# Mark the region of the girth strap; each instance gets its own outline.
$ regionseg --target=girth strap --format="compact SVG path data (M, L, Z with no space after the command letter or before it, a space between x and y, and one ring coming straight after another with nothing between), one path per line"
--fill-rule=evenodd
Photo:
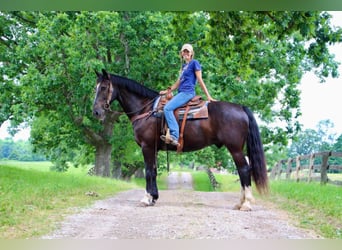
M187 118L188 113L190 109L190 108L189 104L188 107L187 105L184 113L184 116L181 127L180 132L180 136L178 142L179 143L177 147L177 151L178 153L182 152L182 151L184 144L184 140L183 138L185 125Z

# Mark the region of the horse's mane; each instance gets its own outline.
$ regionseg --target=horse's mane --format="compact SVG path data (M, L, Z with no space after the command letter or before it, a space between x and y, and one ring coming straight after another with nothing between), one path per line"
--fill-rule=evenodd
M160 94L156 91L148 88L139 83L134 80L129 79L124 77L112 74L110 74L112 82L126 89L131 92L135 93L144 97L151 98L153 98L159 95Z

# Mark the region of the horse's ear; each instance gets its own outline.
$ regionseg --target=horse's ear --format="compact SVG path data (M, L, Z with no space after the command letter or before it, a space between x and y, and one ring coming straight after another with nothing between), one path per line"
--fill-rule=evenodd
M107 73L105 69L102 69L102 71L103 75L107 75Z
M107 73L105 69L102 69L102 73L103 75L106 79L110 79L110 75Z
M94 70L98 78L99 77L102 75L100 73L95 70Z

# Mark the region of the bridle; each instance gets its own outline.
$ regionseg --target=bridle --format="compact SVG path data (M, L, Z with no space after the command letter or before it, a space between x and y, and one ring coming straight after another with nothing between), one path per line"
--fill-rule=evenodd
M126 112L125 111L126 115L134 115L131 120L132 123L137 120L144 118L151 115L153 111L148 112L140 115L135 115L133 114L136 114L140 112L155 101L159 96L157 96L137 110L130 112ZM111 80L107 80L109 84L109 89L108 87L106 101L103 105L104 110L109 111L111 111L110 106L110 104L112 97L114 89Z
M109 87L107 91L106 101L105 102L102 106L103 109L107 111L111 111L110 106L110 102L112 98L113 91L113 87L111 81L109 80L105 83L107 84L108 82L109 86ZM96 93L97 94L99 90L101 84L103 84L103 82L101 82L97 84Z

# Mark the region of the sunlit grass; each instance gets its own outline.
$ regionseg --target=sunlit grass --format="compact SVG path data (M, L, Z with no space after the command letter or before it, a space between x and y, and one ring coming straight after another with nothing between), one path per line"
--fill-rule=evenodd
M231 174L215 174L215 177L216 179L219 183L220 184L217 190L217 191L226 192L239 192L241 188L239 177L239 176Z
M92 177L79 174L67 173L61 173L23 169L23 166L15 167L0 165L0 238L4 239L19 238L30 238L38 236L51 230L55 225L56 221L62 220L67 213L75 212L72 208L83 207L89 205L97 199L103 199L120 191L126 190L139 187L133 183L129 183L108 178ZM99 196L89 196L85 194L91 192Z
M324 237L342 239L342 189L340 186L330 185L321 185L315 182L309 183L301 182L273 181L271 184L271 194L269 199L281 208L290 212L303 228L313 229Z
M193 183L193 187L195 191L206 191L204 192L214 191L214 190L210 183L207 173L203 171L195 171L197 172L192 172Z

